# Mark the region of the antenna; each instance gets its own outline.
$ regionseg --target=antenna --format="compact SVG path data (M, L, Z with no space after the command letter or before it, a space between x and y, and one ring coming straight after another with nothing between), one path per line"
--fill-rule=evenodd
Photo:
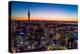
M28 7L28 21L30 21L30 11Z

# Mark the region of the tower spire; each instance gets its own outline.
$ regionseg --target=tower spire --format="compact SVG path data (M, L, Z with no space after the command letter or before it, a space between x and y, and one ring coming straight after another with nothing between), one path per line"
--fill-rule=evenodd
M28 7L28 21L30 21L30 11Z

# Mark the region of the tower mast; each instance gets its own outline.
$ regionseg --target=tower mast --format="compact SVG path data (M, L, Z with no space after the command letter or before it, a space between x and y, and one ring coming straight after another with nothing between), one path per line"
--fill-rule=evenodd
M30 23L30 11L28 7L28 20Z

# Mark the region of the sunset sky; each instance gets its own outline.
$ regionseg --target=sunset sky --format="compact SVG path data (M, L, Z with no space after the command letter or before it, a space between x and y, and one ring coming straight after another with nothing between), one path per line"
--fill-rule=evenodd
M31 16L31 20L51 20L64 21L77 21L78 17L78 8L77 10L78 6L76 5L71 5L57 4L52 4L42 3L38 3L24 2L12 2L11 5L11 11L12 15L11 16L13 20L27 20L28 16L27 13L28 15L28 8L29 8Z

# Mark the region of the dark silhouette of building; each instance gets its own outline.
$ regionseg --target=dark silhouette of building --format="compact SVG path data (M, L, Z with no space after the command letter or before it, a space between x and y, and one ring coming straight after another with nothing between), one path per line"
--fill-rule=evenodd
M30 11L28 7L28 21L30 21Z

